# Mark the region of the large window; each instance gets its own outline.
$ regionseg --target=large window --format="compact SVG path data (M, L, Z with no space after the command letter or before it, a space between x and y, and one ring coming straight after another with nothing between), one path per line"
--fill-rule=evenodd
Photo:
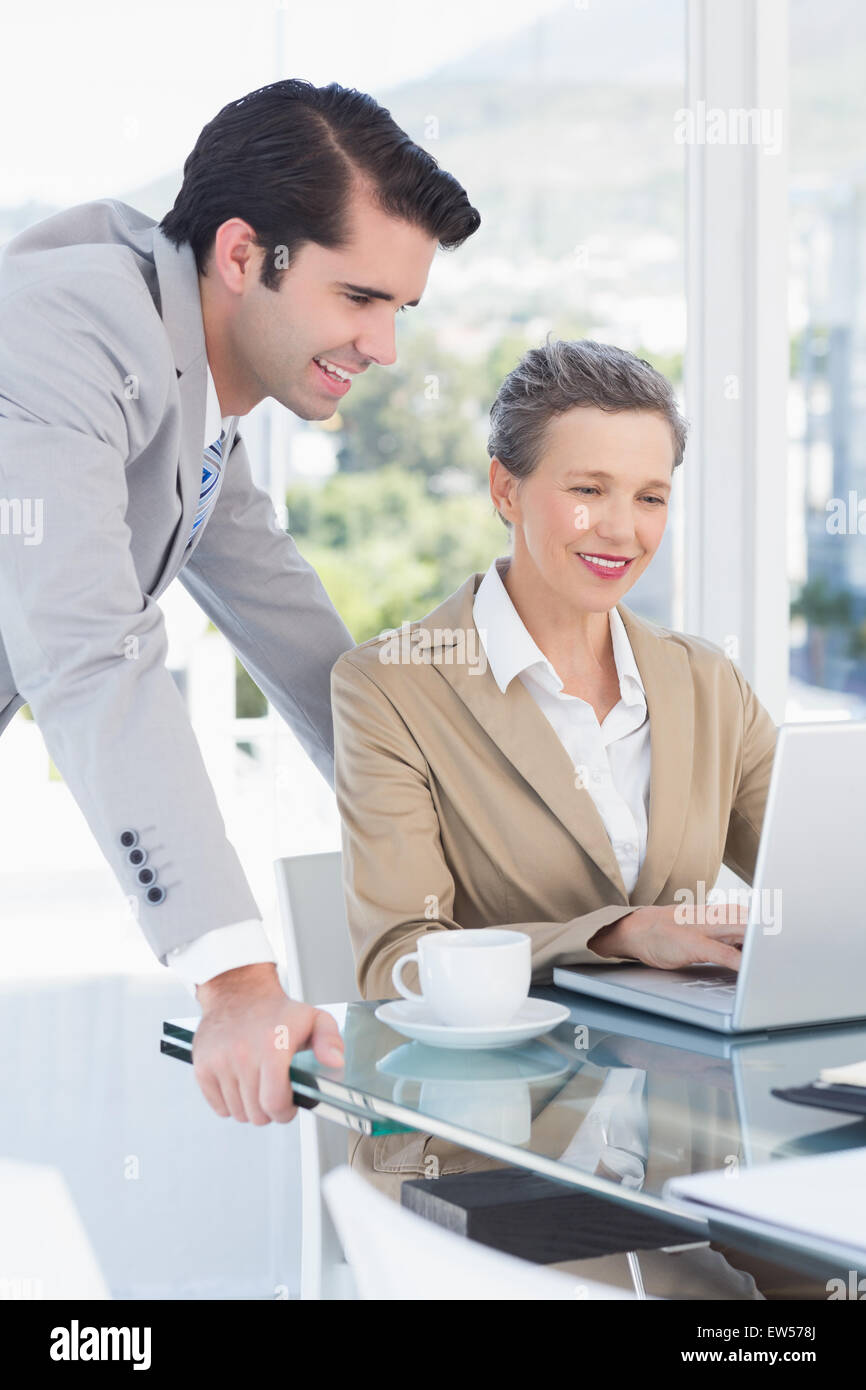
M528 6L521 0L440 0L435 12L390 0L330 4L326 21L301 4L251 0L242 39L217 53L192 5L179 19L186 48L200 51L209 79L196 87L178 47L149 67L148 44L132 9L112 10L112 46L135 45L144 75L120 88L94 56L89 68L77 42L75 71L58 64L52 91L70 113L63 130L44 122L25 92L16 97L25 143L8 186L17 192L0 214L0 239L64 206L101 196L117 197L158 220L173 202L185 157L203 124L227 101L281 76L304 76L320 84L334 80L370 91L408 132L463 183L482 216L481 230L457 253L437 253L422 305L398 319L398 361L357 381L345 409L324 425L304 423L267 400L242 423L255 474L358 641L425 613L510 544L488 498L487 414L500 383L525 350L546 336L595 337L644 355L669 376L682 396L685 320L685 149L674 138L674 113L685 104L686 0L539 0ZM161 599L170 635L170 663L188 707L234 841L263 903L271 895L273 855L337 847L340 830L332 795L293 738L178 584ZM683 609L684 468L676 481L668 530L658 555L627 600L639 613L676 626ZM41 774L31 793L57 804L72 864L103 870L97 849L22 712L0 749L11 760L14 739ZM10 824L9 864L16 860L16 835L32 841L44 810ZM234 18L232 7L218 3L206 11L213 24Z
M789 709L791 718L833 718L866 716L866 164L863 157L866 144L866 7L851 0L817 10L803 0L793 0L791 11L790 329L791 333L789 545L788 563L792 602Z
M684 150L674 141L672 114L684 101L685 37L683 0L610 0L604 4L560 6L504 39L497 34L420 77L375 92L401 125L463 183L482 216L481 229L458 252L437 254L422 307L400 319L397 364L368 373L354 388L344 411L326 426L304 427L296 433L297 455L288 480L289 527L318 569L357 640L420 616L508 546L508 538L488 499L488 410L502 380L526 348L543 342L545 336L595 337L646 355L681 386L684 329ZM679 493L664 546L627 600L640 612L668 623L677 605L675 551ZM326 437L327 447L311 447L310 436Z

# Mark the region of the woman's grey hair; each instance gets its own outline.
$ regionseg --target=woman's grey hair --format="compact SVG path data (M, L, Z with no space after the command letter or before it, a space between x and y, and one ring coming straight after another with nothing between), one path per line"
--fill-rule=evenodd
M682 463L687 433L687 424L679 412L673 390L667 379L648 362L623 349L591 340L550 340L550 334L542 347L528 350L502 383L490 412L491 430L487 445L489 457L497 456L513 477L520 479L530 476L540 461L546 427L555 416L579 406L593 406L612 412L631 410L652 411L664 417L670 425L674 447L674 468ZM512 524L498 512L508 529Z

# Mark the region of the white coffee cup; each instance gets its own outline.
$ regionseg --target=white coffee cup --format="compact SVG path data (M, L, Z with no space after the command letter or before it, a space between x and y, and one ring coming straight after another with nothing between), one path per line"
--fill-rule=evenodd
M416 951L403 956L395 964L392 973L394 988L407 1000L426 1003L433 1015L446 1024L466 1027L509 1023L527 997L531 981L531 939L526 933L496 928L435 931L419 938ZM410 990L402 982L403 969L411 961L417 962L422 995Z

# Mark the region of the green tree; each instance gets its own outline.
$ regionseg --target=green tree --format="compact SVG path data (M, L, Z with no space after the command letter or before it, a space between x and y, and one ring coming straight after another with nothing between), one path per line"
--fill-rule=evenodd
M831 591L825 575L820 574L806 581L791 605L790 612L792 617L801 617L808 623L808 650L809 668L814 684L822 687L825 683L826 647L827 630L834 627L850 626L852 602L851 593L846 590Z
M386 371L367 372L353 384L351 404L342 413L342 439L337 463L341 472L374 472L392 463L409 473L420 473L428 478L455 471L480 481L487 471L482 409L477 396L477 372L442 347L431 330L419 330L402 338L398 361Z
M387 628L418 619L459 586L472 573L486 569L494 556L508 552L508 538L487 494L479 488L463 495L431 495L422 477L393 465L365 474L335 474L323 484L297 484L288 491L289 528L305 558L316 568L332 601L358 643Z

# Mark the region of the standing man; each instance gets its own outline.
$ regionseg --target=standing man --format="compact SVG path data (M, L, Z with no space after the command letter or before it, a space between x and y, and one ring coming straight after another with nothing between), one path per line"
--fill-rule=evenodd
M420 300L436 247L459 247L481 221L462 187L404 133L371 97L351 89L285 79L230 103L203 129L188 159L175 205L159 224L122 202L106 199L73 207L31 227L8 242L0 262L0 730L28 702L45 743L136 912L150 948L194 989L203 1011L192 1054L197 1081L215 1113L259 1125L295 1115L287 1069L293 1052L310 1044L324 1064L340 1065L343 1045L331 1016L286 998L249 884L226 831L182 698L165 666L166 636L158 598L176 576L219 629L332 787L334 778L329 682L332 663L354 643L314 571L278 524L268 495L254 486L238 419L268 396L308 421L329 419L359 371L395 362L395 314Z

